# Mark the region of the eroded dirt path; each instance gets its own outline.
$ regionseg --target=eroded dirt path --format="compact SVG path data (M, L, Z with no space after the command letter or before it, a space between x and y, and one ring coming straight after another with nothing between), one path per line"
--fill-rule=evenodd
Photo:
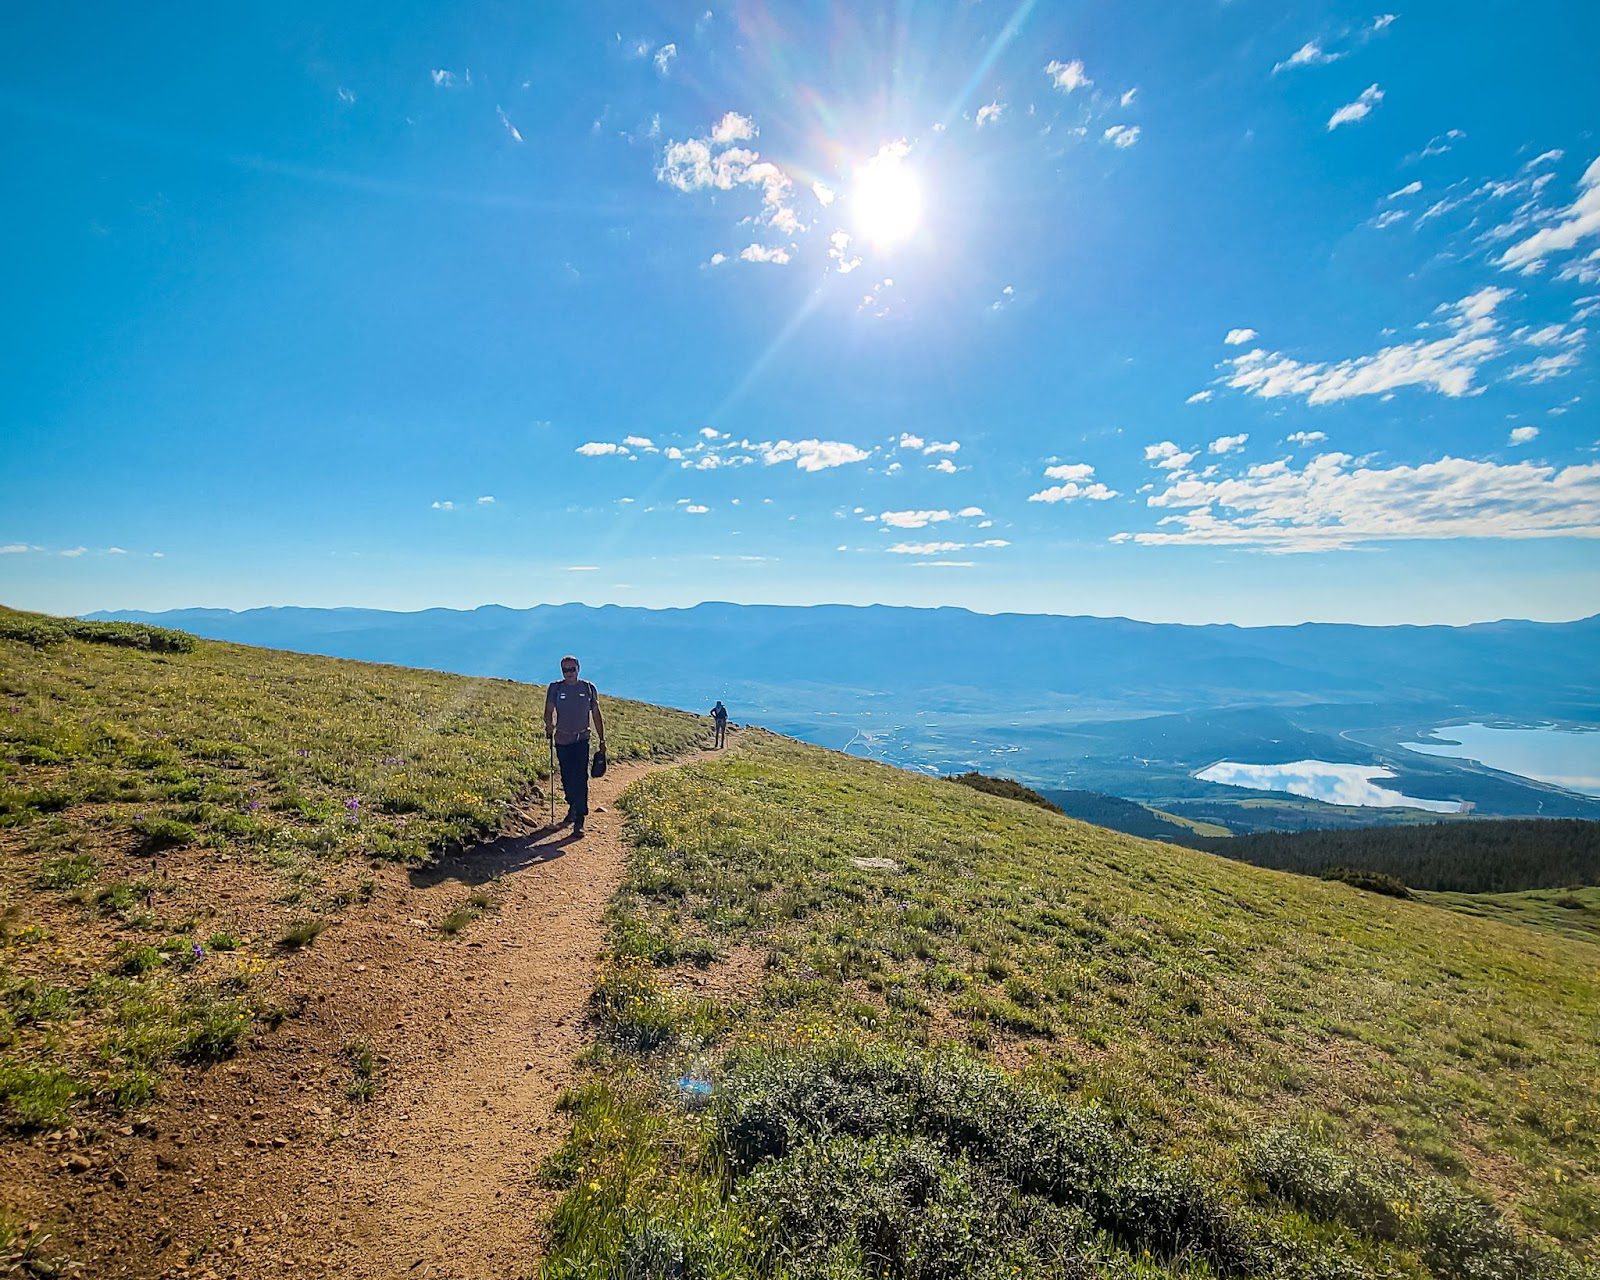
M420 877L419 896L436 895L440 909L466 886L489 882L499 907L472 928L468 948L480 951L483 964L433 1038L406 1046L390 1065L391 1080L351 1140L333 1144L321 1185L335 1192L333 1273L353 1278L521 1276L536 1272L540 1231L555 1196L536 1185L535 1172L566 1130L554 1111L559 1094L575 1077L574 1059L586 1042L584 1016L604 938L603 911L623 877L624 852L614 796L651 766L618 767L592 786L594 811L581 841L565 830L500 841Z
M146 1280L254 1280L258 1277L319 1276L344 1280L521 1278L537 1275L542 1231L557 1195L536 1185L536 1171L567 1131L554 1103L577 1075L575 1059L587 1042L586 1009L605 939L604 910L621 881L626 860L616 796L645 774L705 758L617 765L591 787L591 816L581 841L564 828L508 836L420 870L386 867L376 873L371 900L355 905L272 976L273 992L288 1014L275 1030L261 1030L231 1062L169 1081L162 1106L138 1124L14 1148L0 1171L27 1196L22 1212L57 1224L53 1253L78 1262L78 1274ZM346 1047L369 1042L381 1060L381 1086L369 1103L346 1096L353 1073ZM453 937L438 923L482 889L494 904Z
M332 1144L317 1183L331 1195L328 1208L329 1272L356 1280L414 1277L532 1276L537 1268L541 1230L556 1197L536 1184L537 1169L566 1131L554 1108L561 1092L576 1077L575 1058L587 1041L585 1013L604 939L604 910L622 879L625 855L615 798L626 785L660 765L618 766L591 786L592 813L581 841L565 829L502 840L414 877L416 896L442 911L474 886L487 885L498 906L469 929L465 947L481 960L431 1036L399 1046L391 1056L388 1085L360 1118L359 1132Z

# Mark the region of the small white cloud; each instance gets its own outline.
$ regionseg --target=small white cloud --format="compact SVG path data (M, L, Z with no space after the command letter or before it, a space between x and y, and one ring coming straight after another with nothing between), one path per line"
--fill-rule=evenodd
M959 452L961 447L960 442L951 440L943 442L932 441L923 446L923 454L930 455L945 453L952 454Z
M1215 392L1211 389L1205 389L1190 395L1184 403L1189 404L1203 403L1212 399Z
M810 473L865 461L871 454L848 442L808 439L795 442L780 440L776 442L764 442L753 446L764 464L770 466L793 461L800 470Z
M712 254L707 265L713 267L721 265L727 261L727 256L723 253L719 251Z
M1274 65L1272 74L1277 74L1285 70L1308 66L1324 65L1338 60L1345 55L1341 52L1326 52L1317 41L1309 41L1303 45L1288 58Z
M1119 148L1127 148L1136 144L1140 138L1141 130L1139 126L1129 126L1117 124L1106 129L1103 134L1104 140L1110 142Z
M455 87L458 82L454 73L444 69L433 69L431 73L432 82L436 87L445 88Z
M1405 219L1408 215L1408 210L1384 210L1373 220L1372 225L1377 229L1382 230Z
M597 571L597 566L589 565L570 565L565 568L566 572L580 573L585 572L593 572Z
M62 550L59 555L66 558L77 558L83 556L87 551L86 547L81 546L71 549Z
M922 437L909 433L902 433L899 438L898 447L903 449L914 450L920 450L924 448L926 443Z
M1129 89L1121 95L1120 104L1124 109L1130 106L1134 103L1138 90L1137 86Z
M577 454L588 457L597 457L622 454L626 452L621 446L610 442L587 442L574 449Z
M708 426L703 426L698 433L704 440L713 441L726 437L715 429Z
M991 304L991 311L999 311L1013 300L1015 296L1014 286L1008 284L1002 288L1000 296Z
M999 122L1005 109L1005 105L997 100L980 107L976 114L976 125L980 128Z
M835 269L841 274L847 274L860 266L862 261L860 257L849 253L850 235L842 230L836 230L829 237L829 257L835 264Z
M692 515L705 514L709 511L708 507L704 505L692 503L684 507L685 512Z
M1247 432L1235 435L1218 437L1208 445L1208 452L1215 455L1222 455L1242 449L1249 437Z
M1000 539L987 539L971 544L976 548L1003 548L1012 545L1008 540Z
M107 548L107 554L112 555L127 555L126 549L116 546Z
M1577 368L1580 361L1579 351L1574 349L1552 355L1539 357L1531 361L1511 368L1506 375L1508 379L1528 381L1537 384L1565 375Z
M151 552L151 558L165 558L165 553L160 551Z
M479 506L491 505L495 504L496 500L494 496L490 495L485 495L479 497L476 501Z
M947 510L906 510L881 512L877 519L887 527L902 529L921 529L931 524L942 523L952 519L952 513Z
M782 247L771 247L752 243L739 253L740 259L747 262L780 265L787 265L791 259L788 250Z
M1069 93L1092 85L1093 81L1085 75L1084 64L1080 59L1065 63L1058 60L1053 60L1043 69L1055 88Z
M1052 464L1044 470L1045 477L1063 482L1031 494L1027 501L1048 504L1055 504L1077 500L1104 501L1119 496L1117 492L1092 479L1095 470L1092 465L1079 463Z
M1508 443L1512 445L1520 445L1530 443L1540 435L1539 427L1528 425L1515 428L1510 432Z
M1381 32L1398 19L1396 14L1386 13L1375 18L1369 30L1373 33Z
M629 447L655 453L656 447L650 438L637 435L627 435L622 442Z
M952 461L948 458L943 458L938 463L930 464L929 469L944 474L955 474L958 469Z
M431 503L431 509L446 511L453 510L455 504L449 500L436 500Z
M1246 327L1230 329L1224 339L1225 345L1241 345L1255 339L1259 335L1255 329Z
M1174 472L1182 471L1192 462L1197 455L1195 451L1182 451L1173 441L1163 441L1156 444L1145 446L1144 451L1145 459L1160 468Z
M1326 441L1327 437L1325 433L1320 431L1297 431L1285 437L1287 443L1303 446Z
M885 469L885 475L892 475L897 474L903 470L903 464L898 461L889 464Z
M522 135L509 119L501 107L497 105L496 110L499 119L513 142L521 144L524 140Z
M1387 200L1392 201L1398 198L1417 194L1423 189L1420 181L1415 180L1388 194Z
M981 517L986 514L983 509L976 506L970 506L959 509L955 514L958 518L969 519Z
M1086 485L1082 485L1075 482L1068 483L1046 488L1029 496L1028 501L1049 504L1054 504L1082 499L1092 501L1105 501L1119 496L1117 492L1098 482Z
M671 63L678 56L678 50L675 43L669 42L658 49L654 56L654 63L659 73L663 75L668 74Z
M819 204L826 207L832 204L836 194L832 188L819 181L815 181L811 184L811 189Z
M1370 114L1371 110L1384 99L1384 91L1375 83L1364 90L1355 101L1346 104L1335 111L1328 121L1326 128L1331 131L1345 124L1360 121Z
M357 95L346 87L340 86L337 90L337 95L340 101L348 105L353 104L357 101Z
M946 541L935 541L919 543L898 543L888 548L889 553L894 554L921 556L946 554L964 549L966 544Z
M712 127L711 139L718 144L727 144L754 138L757 134L758 130L751 118L730 110Z
M13 554L24 554L29 552L31 548L28 544L22 544L19 543L0 546L0 555Z

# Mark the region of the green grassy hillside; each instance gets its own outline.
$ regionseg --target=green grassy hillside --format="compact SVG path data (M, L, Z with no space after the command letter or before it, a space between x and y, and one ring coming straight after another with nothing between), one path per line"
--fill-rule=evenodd
M605 1030L595 1080L572 1097L578 1130L552 1177L570 1181L550 1275L667 1274L668 1261L703 1275L965 1276L1037 1273L1562 1276L1569 1264L1529 1242L1538 1238L1590 1256L1600 1227L1600 947L1568 937L1265 870L1105 831L1027 805L786 742L766 739L718 762L651 776L625 798L637 849L596 1006Z
M15 1128L60 1124L81 1113L136 1106L151 1098L164 1070L229 1054L254 1021L279 1016L259 981L285 949L309 942L325 922L369 888L372 859L420 860L445 846L496 833L539 791L548 767L539 687L195 641L180 633L120 624L83 624L0 610L0 1124ZM679 752L702 740L704 722L682 713L607 699L608 745L614 759ZM265 875L277 925L238 918L253 878Z

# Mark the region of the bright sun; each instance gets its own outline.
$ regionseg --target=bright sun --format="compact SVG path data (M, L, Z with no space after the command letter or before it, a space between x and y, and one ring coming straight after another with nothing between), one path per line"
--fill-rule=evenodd
M904 241L915 232L921 221L923 206L921 186L915 174L906 163L902 149L889 144L857 170L852 184L851 199L858 231L878 248L886 248Z

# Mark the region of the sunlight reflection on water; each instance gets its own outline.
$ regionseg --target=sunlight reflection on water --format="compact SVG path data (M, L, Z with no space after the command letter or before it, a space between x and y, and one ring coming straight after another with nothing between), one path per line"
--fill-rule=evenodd
M1432 800L1409 797L1397 791L1375 785L1373 779L1396 777L1393 772L1381 767L1306 760L1285 764L1257 765L1220 761L1195 775L1205 781L1257 790L1285 792L1337 805L1365 807L1405 807L1440 813L1462 812L1461 802L1451 800Z

